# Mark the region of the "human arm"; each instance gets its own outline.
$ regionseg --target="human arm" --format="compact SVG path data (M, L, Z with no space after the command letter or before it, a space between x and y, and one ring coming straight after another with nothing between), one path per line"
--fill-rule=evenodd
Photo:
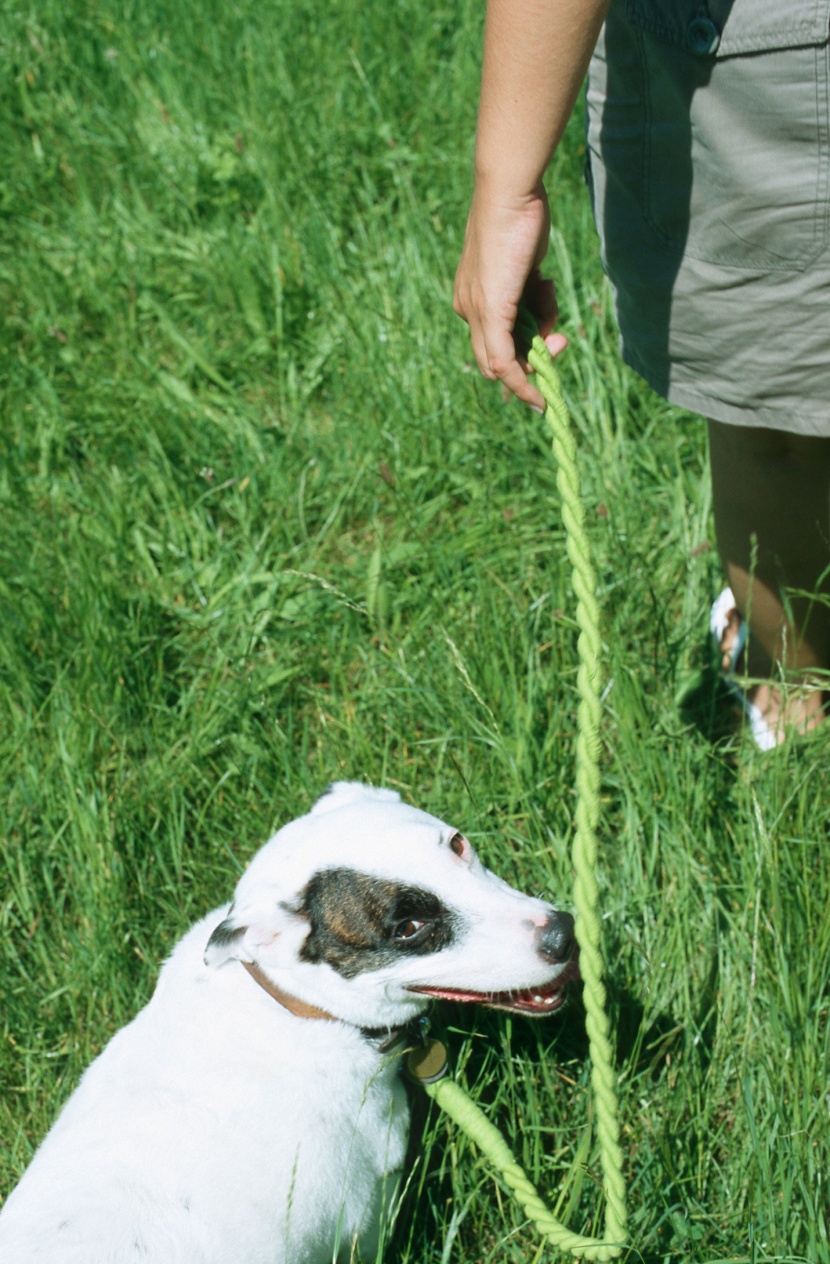
M542 181L544 172L565 128L577 96L608 5L608 0L488 0L475 161L475 185L463 251L455 279L454 310L469 324L474 354L484 377L501 380L516 396L539 409L545 404L518 361L512 333L523 294L553 355L567 345L563 335L551 333L557 313L554 286L538 272L547 248L550 224L548 204Z

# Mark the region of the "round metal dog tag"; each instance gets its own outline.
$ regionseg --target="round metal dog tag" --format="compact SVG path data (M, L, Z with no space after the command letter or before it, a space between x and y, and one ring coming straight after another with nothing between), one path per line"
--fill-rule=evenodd
M446 1049L439 1040L433 1038L428 1040L422 1045L410 1051L406 1059L406 1072L410 1079L421 1084L431 1084L443 1078L448 1073L448 1062Z

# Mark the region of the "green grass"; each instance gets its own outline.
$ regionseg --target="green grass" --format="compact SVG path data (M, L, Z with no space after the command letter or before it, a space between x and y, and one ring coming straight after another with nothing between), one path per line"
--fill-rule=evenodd
M225 899L253 850L337 776L382 782L465 828L490 866L526 889L569 899L576 663L573 606L551 458L542 424L480 379L449 301L468 195L482 13L467 1L287 5L48 0L6 13L0 45L0 304L2 327L0 746L4 804L0 901L0 1191L8 1191L89 1060L151 993L160 960L198 914ZM717 585L702 423L659 402L620 363L581 180L581 133L576 119L551 173L555 220L553 258L571 350L562 369L579 436L588 520L600 576L608 685L603 732L601 880L631 1207L632 1261L830 1262L828 1071L830 900L826 733L760 758L743 740L719 739L712 689L681 711L675 697L708 659L705 616ZM543 1025L454 1009L443 1014L459 1075L506 1132L528 1170L576 1230L600 1224L581 1006ZM394 1254L403 1264L549 1258L462 1137L431 1118L416 1210Z

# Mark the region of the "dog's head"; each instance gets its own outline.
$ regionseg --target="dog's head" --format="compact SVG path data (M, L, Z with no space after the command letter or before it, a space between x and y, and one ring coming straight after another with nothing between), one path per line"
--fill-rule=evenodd
M485 869L459 830L402 802L396 793L353 783L336 783L320 798L309 813L285 826L257 853L237 887L231 911L210 936L204 960L212 967L234 960L253 962L281 989L348 1022L367 1027L396 1026L417 1015L433 997L471 1001L536 1016L551 1013L562 1002L567 982L578 976L572 918L540 900L519 893Z

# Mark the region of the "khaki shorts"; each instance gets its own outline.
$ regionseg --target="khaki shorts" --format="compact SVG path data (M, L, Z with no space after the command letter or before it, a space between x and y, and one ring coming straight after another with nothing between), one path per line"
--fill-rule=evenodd
M589 176L605 266L615 293L623 356L659 393L678 405L719 421L830 437L830 0L711 0L707 11L697 0L614 0L590 69L587 102Z

